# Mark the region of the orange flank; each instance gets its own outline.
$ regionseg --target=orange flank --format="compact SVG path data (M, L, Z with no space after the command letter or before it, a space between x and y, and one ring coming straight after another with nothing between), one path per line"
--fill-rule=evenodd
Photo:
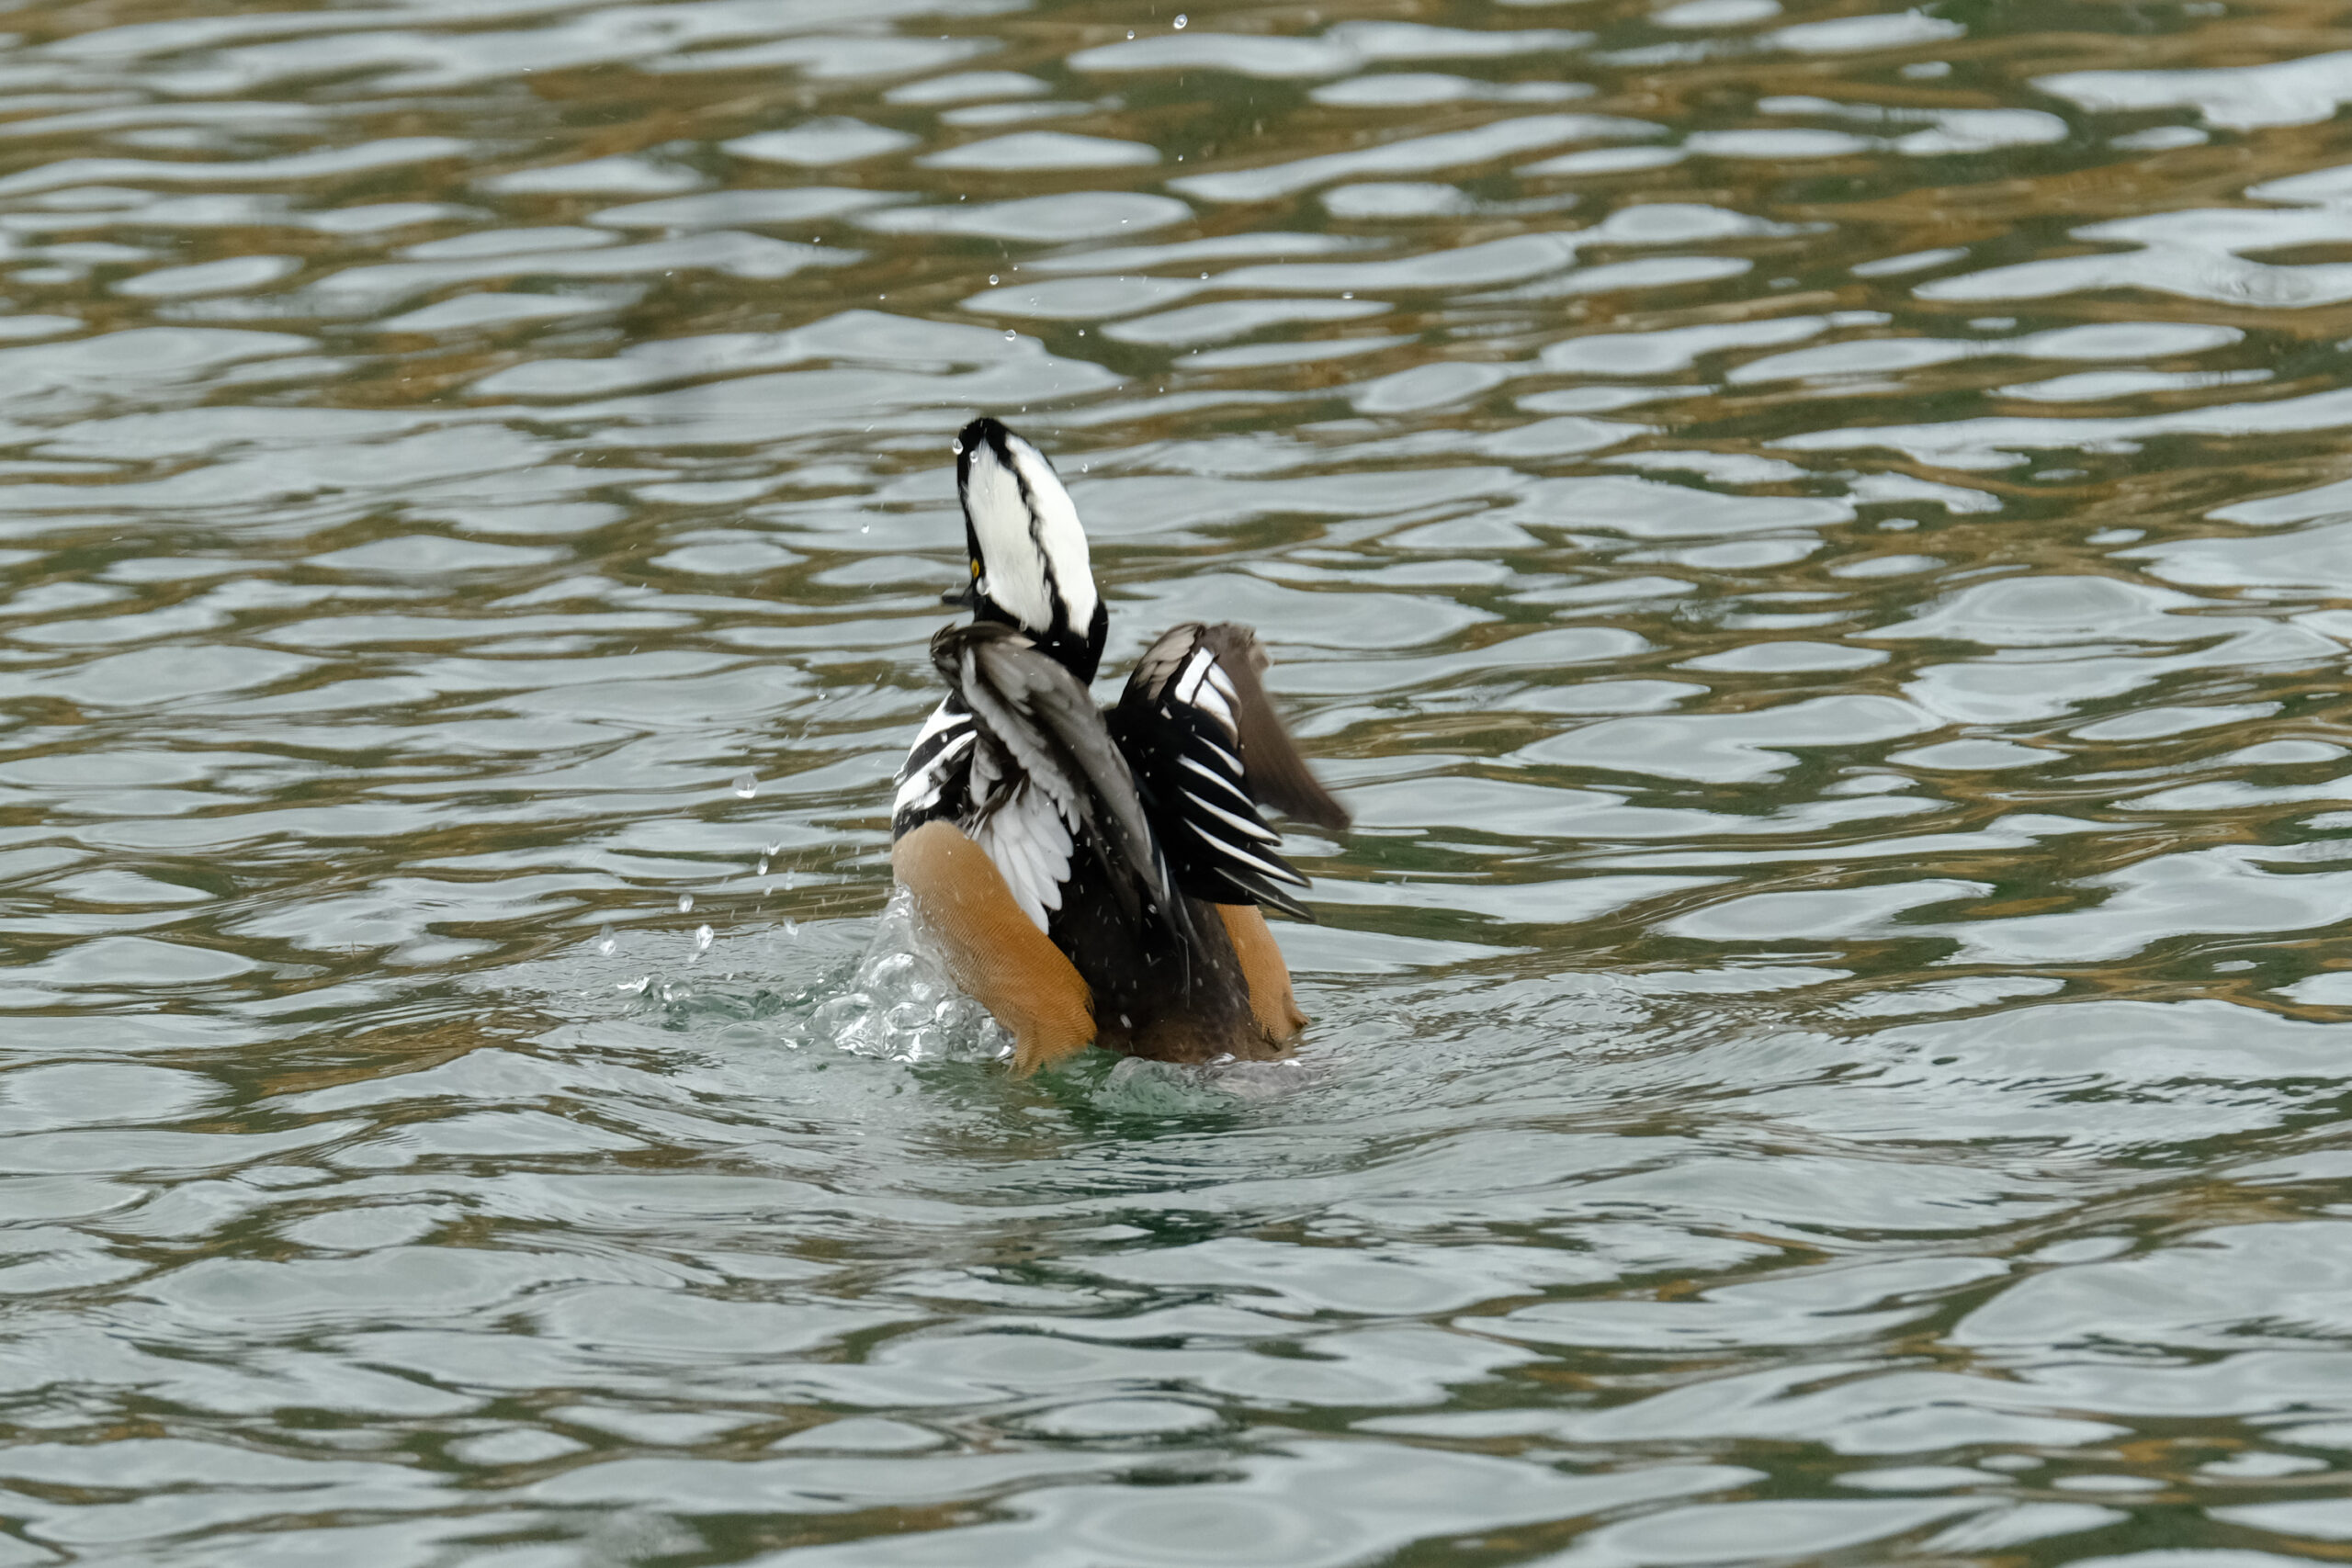
M1288 1043L1309 1021L1296 1005L1287 967L1261 908L1255 905L1215 905L1222 919L1240 964L1257 1026L1270 1043L1278 1045Z
M896 879L910 889L917 917L929 933L957 987L982 1004L1015 1038L1014 1073L1023 1077L1087 1047L1096 1035L1090 988L1071 963L1020 908L988 854L951 823L934 819L902 836L892 850Z

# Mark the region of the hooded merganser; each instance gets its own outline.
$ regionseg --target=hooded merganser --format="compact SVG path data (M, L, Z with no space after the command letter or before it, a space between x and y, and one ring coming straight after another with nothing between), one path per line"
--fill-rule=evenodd
M922 727L899 775L892 866L954 979L1015 1037L1014 1072L1023 1076L1091 1044L1180 1063L1281 1055L1306 1023L1260 905L1311 918L1283 885L1304 888L1307 880L1278 855L1261 807L1336 830L1350 819L1303 761L1259 682L1268 660L1248 626L1188 623L1170 630L1141 658L1115 708L1099 709L1088 693L1106 641L1107 612L1091 576L1087 541L1073 502L1043 453L991 418L967 425L957 442L957 483L967 526L972 623L941 629L930 650L950 693Z

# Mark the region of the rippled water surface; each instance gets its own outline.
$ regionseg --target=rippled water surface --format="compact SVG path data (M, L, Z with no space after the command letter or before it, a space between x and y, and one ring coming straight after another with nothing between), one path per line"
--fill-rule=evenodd
M1689 0L1157 7L1015 0L433 0L316 7L86 0L0 17L0 1028L1 1564L908 1564L908 1568L2084 1562L2211 1568L2352 1551L2352 952L2345 664L2352 573L2352 30L2312 1ZM889 776L934 690L923 647L962 569L948 442L976 411L1035 435L1072 481L1113 604L1112 671L1179 617L1250 619L1274 649L1273 686L1359 825L1292 840L1323 919L1279 928L1316 1025L1297 1063L1217 1073L1089 1059L1019 1083L885 914Z

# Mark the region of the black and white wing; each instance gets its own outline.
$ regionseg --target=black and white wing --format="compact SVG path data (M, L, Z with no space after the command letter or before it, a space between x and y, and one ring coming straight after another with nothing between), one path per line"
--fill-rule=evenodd
M1070 672L1021 633L1000 624L983 622L944 629L933 637L932 655L973 739L965 785L968 805L958 824L989 854L1015 899L1041 929L1046 929L1081 856L1091 863L1128 921L1182 922L1129 769L1086 689ZM901 796L916 780L910 773Z
M1316 780L1276 716L1258 678L1268 661L1250 627L1191 623L1171 629L1141 659L1111 717L1111 728L1136 781L1150 820L1179 888L1193 897L1218 904L1270 904L1306 919L1313 917L1283 886L1306 887L1308 881L1276 852L1277 834L1263 821L1262 807L1333 830L1347 826L1349 814Z
M945 820L966 832L997 867L1015 902L1040 930L1047 930L1052 916L1061 908L1078 824L1065 814L1053 791L1029 785L958 694L952 694L929 716L899 772L893 813L893 842L932 820Z
M893 841L933 819L958 820L968 812L971 802L971 773L978 733L969 709L953 694L935 708L920 730L898 774L892 820Z

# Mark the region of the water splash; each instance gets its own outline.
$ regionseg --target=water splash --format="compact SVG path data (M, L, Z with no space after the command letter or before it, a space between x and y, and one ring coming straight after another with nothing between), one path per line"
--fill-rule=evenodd
M1156 1116L1232 1110L1238 1104L1273 1100L1294 1094L1315 1084L1323 1075L1299 1061L1246 1062L1227 1058L1203 1065L1187 1065L1128 1057L1114 1066L1096 1088L1091 1099L1099 1110L1119 1114Z
M746 769L736 775L730 784L736 797L748 800L756 796L759 781L752 770Z
M801 1025L801 1041L858 1055L903 1062L1000 1060L1011 1055L1011 1041L979 1004L962 994L929 953L920 936L906 892L897 888L879 918L865 954L840 991L815 1008ZM797 931L787 920L786 934Z

